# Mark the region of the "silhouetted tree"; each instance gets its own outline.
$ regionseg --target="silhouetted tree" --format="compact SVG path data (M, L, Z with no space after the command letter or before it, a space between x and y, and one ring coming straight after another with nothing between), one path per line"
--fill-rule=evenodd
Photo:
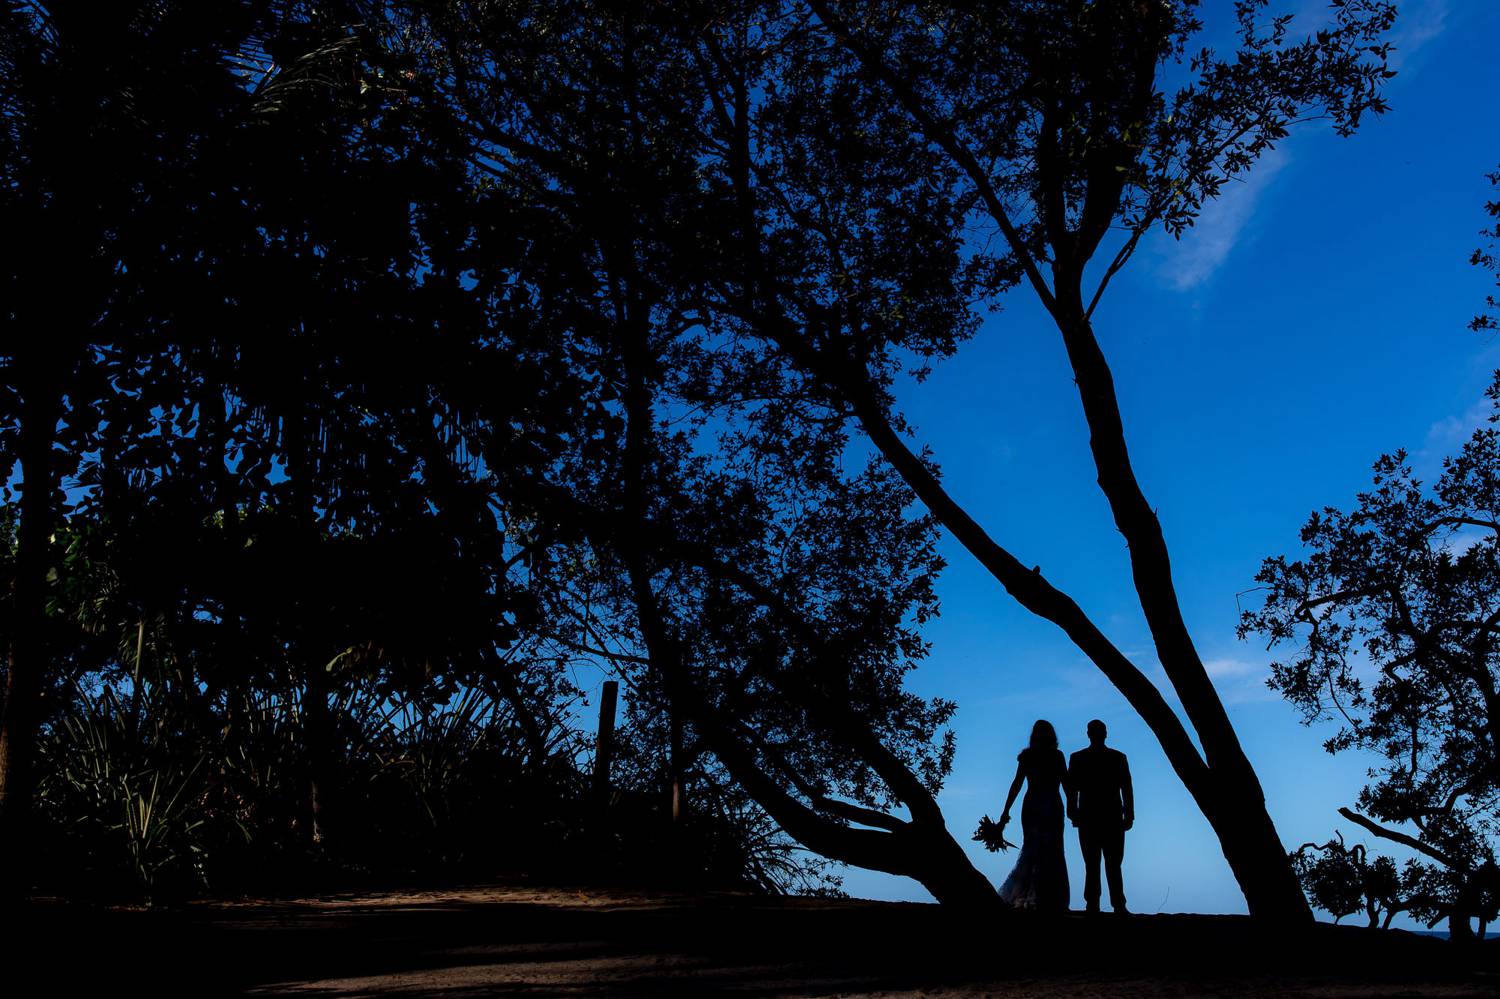
M1391 858L1380 856L1370 859L1363 843L1348 847L1339 832L1334 839L1323 844L1305 843L1290 855L1294 869L1313 906L1333 914L1335 922L1362 910L1366 913L1369 927L1388 927L1395 915L1412 906L1407 894L1411 887L1411 878L1404 879Z
M594 649L657 707L664 725L667 768L677 812L695 759L707 753L795 839L833 859L917 877L942 900L994 902L994 892L946 832L933 796L951 757L951 746L931 744L952 709L902 692L900 678L924 650L906 618L931 614L931 579L937 567L926 522L907 520L905 487L878 467L853 476L838 469L848 442L840 420L827 420L825 391L769 355L763 371L751 371L736 320L714 309L724 259L715 244L734 207L697 170L703 117L714 112L696 57L698 14L577 4L514 23L499 12L421 4L442 53L429 78L476 143L476 167L511 213L506 226L481 235L475 276L488 299L527 321L495 324L521 340L511 353L558 357L577 399L579 422L544 488L498 481L496 498L538 537L527 551L527 579L556 589L543 617L565 649ZM911 809L910 823L888 810L898 801ZM526 240L526 258L510 263L517 240Z
M224 127L227 113L247 96L232 59L256 27L256 4L238 2L214 10L192 3L69 4L7 2L0 9L0 207L15 238L7 240L0 272L5 302L1 331L0 452L8 487L19 485L15 573L11 576L5 706L0 720L0 845L15 848L34 781L32 766L41 692L54 676L44 626L49 572L57 560L53 537L77 493L71 492L85 459L98 453L107 420L121 447L150 449L160 415L153 406L172 384L153 382L162 324L162 274L193 254L187 248L207 195L197 162Z
M1345 135L1369 112L1379 112L1390 6L1342 3L1330 28L1293 43L1287 18L1263 19L1262 4L1240 4L1240 47L1232 56L1183 56L1197 25L1191 5L1020 3L982 9L886 3L848 11L816 1L807 6L729 2L683 11L600 11L578 4L534 18L436 3L414 5L442 41L445 62L430 76L480 146L479 168L526 193L529 208L555 215L569 251L592 234L613 244L618 280L594 279L592 294L620 295L631 256L650 244L673 266L640 270L653 290L630 303L637 324L660 319L682 342L712 345L692 401L719 420L749 399L792 398L799 420L857 424L931 511L1027 607L1060 625L1109 676L1148 723L1216 831L1254 912L1288 917L1308 914L1256 780L1181 620L1160 527L1132 472L1109 370L1090 323L1103 288L1155 225L1180 234L1204 204L1305 117L1326 117ZM890 401L892 380L951 353L978 325L969 303L996 295L1022 280L1057 320L1078 381L1101 483L1130 548L1137 590L1164 664L1203 751L1159 692L1068 597L995 541L941 489L933 464L909 447ZM1084 293L1085 266L1117 227L1124 230L1097 289ZM1158 77L1187 61L1187 83L1171 96L1159 92ZM997 250L987 253L970 238L975 223L993 230ZM682 366L695 355L675 347L646 353Z
M342 786L353 809L384 705L411 705L417 732L479 732L466 718L475 690L507 704L534 760L545 758L567 688L541 651L589 648L602 621L573 597L584 582L614 595L606 623L641 661L617 660L665 727L668 775L680 794L692 767L707 781L705 807L742 810L752 782L777 790L806 828L861 844L844 825L871 815L888 831L906 823L875 808L915 800L925 835L945 837L930 799L952 756L938 732L952 708L902 693L899 679L923 651L906 615L929 614L934 561L927 524L905 518L906 494L884 475L841 475L842 433L792 410L738 421L716 459L715 437L670 433L677 409L700 406L715 346L678 340L693 286L680 278L702 236L659 209L697 184L691 169L668 174L665 187L611 174L614 154L644 149L642 117L617 130L539 82L498 94L502 112L529 98L565 99L535 119L541 130L584 125L571 199L548 197L522 160L490 161L471 130L483 117L431 100L453 84L435 66L504 67L504 59L461 64L374 7L247 3L215 33L173 5L141 5L94 24L43 5L11 4L16 40L5 166L17 179L6 192L51 219L45 175L22 175L47 148L32 132L49 85L81 102L129 108L109 123L156 172L119 162L121 198L81 218L97 228L62 242L100 264L71 274L110 307L85 335L58 341L69 366L6 354L4 456L20 459L17 559L32 551L44 573L14 572L17 650L41 648L45 621L66 621L85 656L51 635L43 658L13 658L9 678L64 686L48 729L47 818L69 843L126 833L138 881L152 889L206 841L222 856L228 832L324 840L330 786ZM170 850L153 830L96 829L81 802L135 791L100 780L113 736L131 751L129 779L156 774L210 823L167 808ZM77 34L96 46L121 26L154 40L79 78L57 80L25 60ZM75 418L55 473L22 453L47 444L47 420L29 418L40 371ZM9 318L20 324L43 314L43 265L16 254L7 278L30 309ZM637 598L655 589L673 637L673 657L648 656ZM6 704L13 747L41 721L35 694L26 729L19 695ZM176 86L195 93L178 120L152 102ZM760 809L748 865L776 855ZM923 849L881 850L881 864L911 866ZM747 761L731 776L704 732ZM578 8L598 44L617 23ZM617 79L599 92L617 103L634 91ZM41 518L27 519L27 498L51 496ZM955 848L970 888L989 890ZM794 432L785 450L754 433ZM300 805L286 796L289 776L305 788ZM681 150L663 142L656 172ZM659 218L633 241L625 226ZM28 530L54 539L27 549ZM644 564L648 590L630 588Z
M349 696L425 697L498 683L523 719L527 691L565 688L506 666L584 653L611 664L659 725L674 813L690 813L692 770L729 777L792 837L832 858L916 877L942 900L991 903L995 893L945 830L934 796L951 760L950 705L911 696L901 679L925 652L917 628L933 610L933 524L906 509L916 497L1029 609L1059 624L1140 711L1214 828L1256 914L1306 913L1259 788L1180 617L1161 529L1132 472L1109 370L1089 324L1103 288L1157 223L1176 233L1303 117L1327 116L1345 134L1381 104L1388 4L1341 2L1331 27L1299 43L1255 1L1239 4L1239 51L1184 58L1196 25L1192 3L792 4L732 0L681 7L575 3L531 9L430 0L245 3L5 6L0 53L0 206L38 239L6 250L0 458L19 471L7 698L0 726L0 833L13 836L44 685L63 673L43 623L60 524L117 589L89 612L124 661L171 663L186 702L271 688L296 702L312 839L320 838ZM909 444L892 388L958 349L988 304L1019 282L1032 288L1055 320L1075 371L1101 484L1129 547L1142 608L1194 734L1073 601L995 541L941 489L936 464ZM1086 296L1085 267L1106 243L1115 253ZM1158 79L1187 77L1170 97Z
M462 442L461 354L480 338L477 312L451 266L452 246L466 238L464 167L381 81L389 54L361 44L351 6L245 2L215 12L197 4L123 4L92 12L75 5L7 4L4 48L6 213L37 242L8 244L3 453L21 491L8 686L0 750L0 821L24 803L40 688L58 678L60 651L43 648L45 580L59 553L48 541L72 510L98 521L123 555L126 632L165 621L196 629L211 617L236 635L279 641L303 687L313 788L334 724L323 708L340 686L328 667L355 645L389 651L391 630L425 609L413 600L406 615L352 613L353 592L322 600L247 569L240 549L296 535L316 571L323 553L374 547L386 561L346 583L385 584L385 595L443 594L454 607L479 611L475 627L431 633L421 660L458 635L489 634L466 651L492 665L505 617L420 574L460 547L469 567L496 531ZM244 657L214 656L203 673L186 657L183 690L216 683ZM422 553L390 542L401 532L435 547ZM152 641L182 647L181 627ZM500 593L480 568L479 594ZM452 391L437 396L441 372Z
M1384 758L1372 782L1359 792L1358 811L1341 807L1340 814L1377 836L1403 844L1439 866L1408 878L1422 883L1423 908L1447 917L1454 937L1469 933L1471 918L1493 919L1496 838L1500 833L1500 657L1495 642L1500 613L1500 430L1493 426L1477 429L1429 488L1416 478L1402 450L1376 461L1373 485L1348 512L1329 507L1311 517L1301 531L1304 558L1268 557L1256 578L1266 589L1265 605L1244 614L1239 633L1263 635L1271 648L1286 644L1296 649L1293 658L1272 664L1271 686L1298 708L1306 722L1336 720L1340 727L1324 746L1331 753L1362 749ZM1489 395L1500 401L1499 372ZM1390 826L1411 824L1414 835Z
M977 7L903 3L845 5L810 0L806 8L744 5L707 27L703 62L719 81L706 149L739 215L729 231L723 306L826 390L835 413L854 420L936 517L1026 608L1059 625L1141 714L1215 831L1253 914L1292 918L1310 915L1266 809L1261 788L1182 620L1161 525L1133 471L1109 366L1091 324L1104 289L1153 227L1180 234L1227 181L1241 176L1298 121L1321 116L1348 135L1367 112L1380 112L1391 5L1338 3L1333 25L1294 43L1286 15L1265 20L1263 3L1238 4L1239 48L1231 55L1185 54L1198 25L1192 3L1019 3ZM948 355L975 326L953 308L970 293L987 300L1019 281L1031 288L1057 325L1078 385L1099 482L1129 549L1135 586L1162 664L1202 750L1160 692L1067 595L987 533L941 486L933 462L909 445L886 385L904 369L919 376L931 359ZM1109 261L1086 290L1087 265L1108 244ZM975 249L973 226L990 230L996 250ZM1170 75L1184 80L1171 95L1159 88Z

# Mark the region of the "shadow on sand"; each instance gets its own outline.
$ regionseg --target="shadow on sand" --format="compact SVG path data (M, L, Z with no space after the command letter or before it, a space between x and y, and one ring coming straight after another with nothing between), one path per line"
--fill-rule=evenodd
M717 895L697 896L512 886L335 897L294 902L197 904L170 911L130 911L34 901L24 916L13 953L51 993L111 987L164 995L302 995L332 997L393 995L760 996L921 992L927 995L1231 995L1488 996L1496 993L1496 944L1462 960L1446 942L1410 934L1321 925L1294 935L1261 928L1242 917L1168 915L1131 917L1010 914L970 916L926 905Z

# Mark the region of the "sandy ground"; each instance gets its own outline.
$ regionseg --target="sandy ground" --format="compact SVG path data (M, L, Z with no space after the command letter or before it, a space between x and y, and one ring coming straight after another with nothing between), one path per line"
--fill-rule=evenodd
M1457 963L1447 943L1403 933L1372 934L1355 927L1324 927L1292 937L1264 932L1241 917L1181 916L1086 917L966 916L923 905L509 885L333 896L302 900L197 903L176 911L134 911L34 902L4 964L36 971L44 987L14 995L98 993L336 997L375 996L882 996L1135 997L1244 996L1391 999L1398 997L1492 997L1500 995L1500 951Z

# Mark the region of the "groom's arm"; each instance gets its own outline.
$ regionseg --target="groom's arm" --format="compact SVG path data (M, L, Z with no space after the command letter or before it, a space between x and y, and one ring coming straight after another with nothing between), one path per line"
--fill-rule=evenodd
M1078 770L1076 760L1071 759L1065 772L1064 785L1066 804L1066 816L1075 826L1077 822Z
M1134 813L1133 788L1127 759L1124 754L1120 754L1122 784L1121 788L1123 809L1124 827L1128 830L1133 826Z

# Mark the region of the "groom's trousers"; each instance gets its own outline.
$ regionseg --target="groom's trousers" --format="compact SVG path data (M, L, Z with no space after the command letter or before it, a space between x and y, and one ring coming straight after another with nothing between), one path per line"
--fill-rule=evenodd
M1111 907L1122 911L1126 905L1121 869L1125 832L1122 826L1111 824L1102 826L1084 825L1079 826L1079 839L1085 866L1084 900L1090 909L1098 909L1101 895L1100 863L1102 858L1108 883Z

